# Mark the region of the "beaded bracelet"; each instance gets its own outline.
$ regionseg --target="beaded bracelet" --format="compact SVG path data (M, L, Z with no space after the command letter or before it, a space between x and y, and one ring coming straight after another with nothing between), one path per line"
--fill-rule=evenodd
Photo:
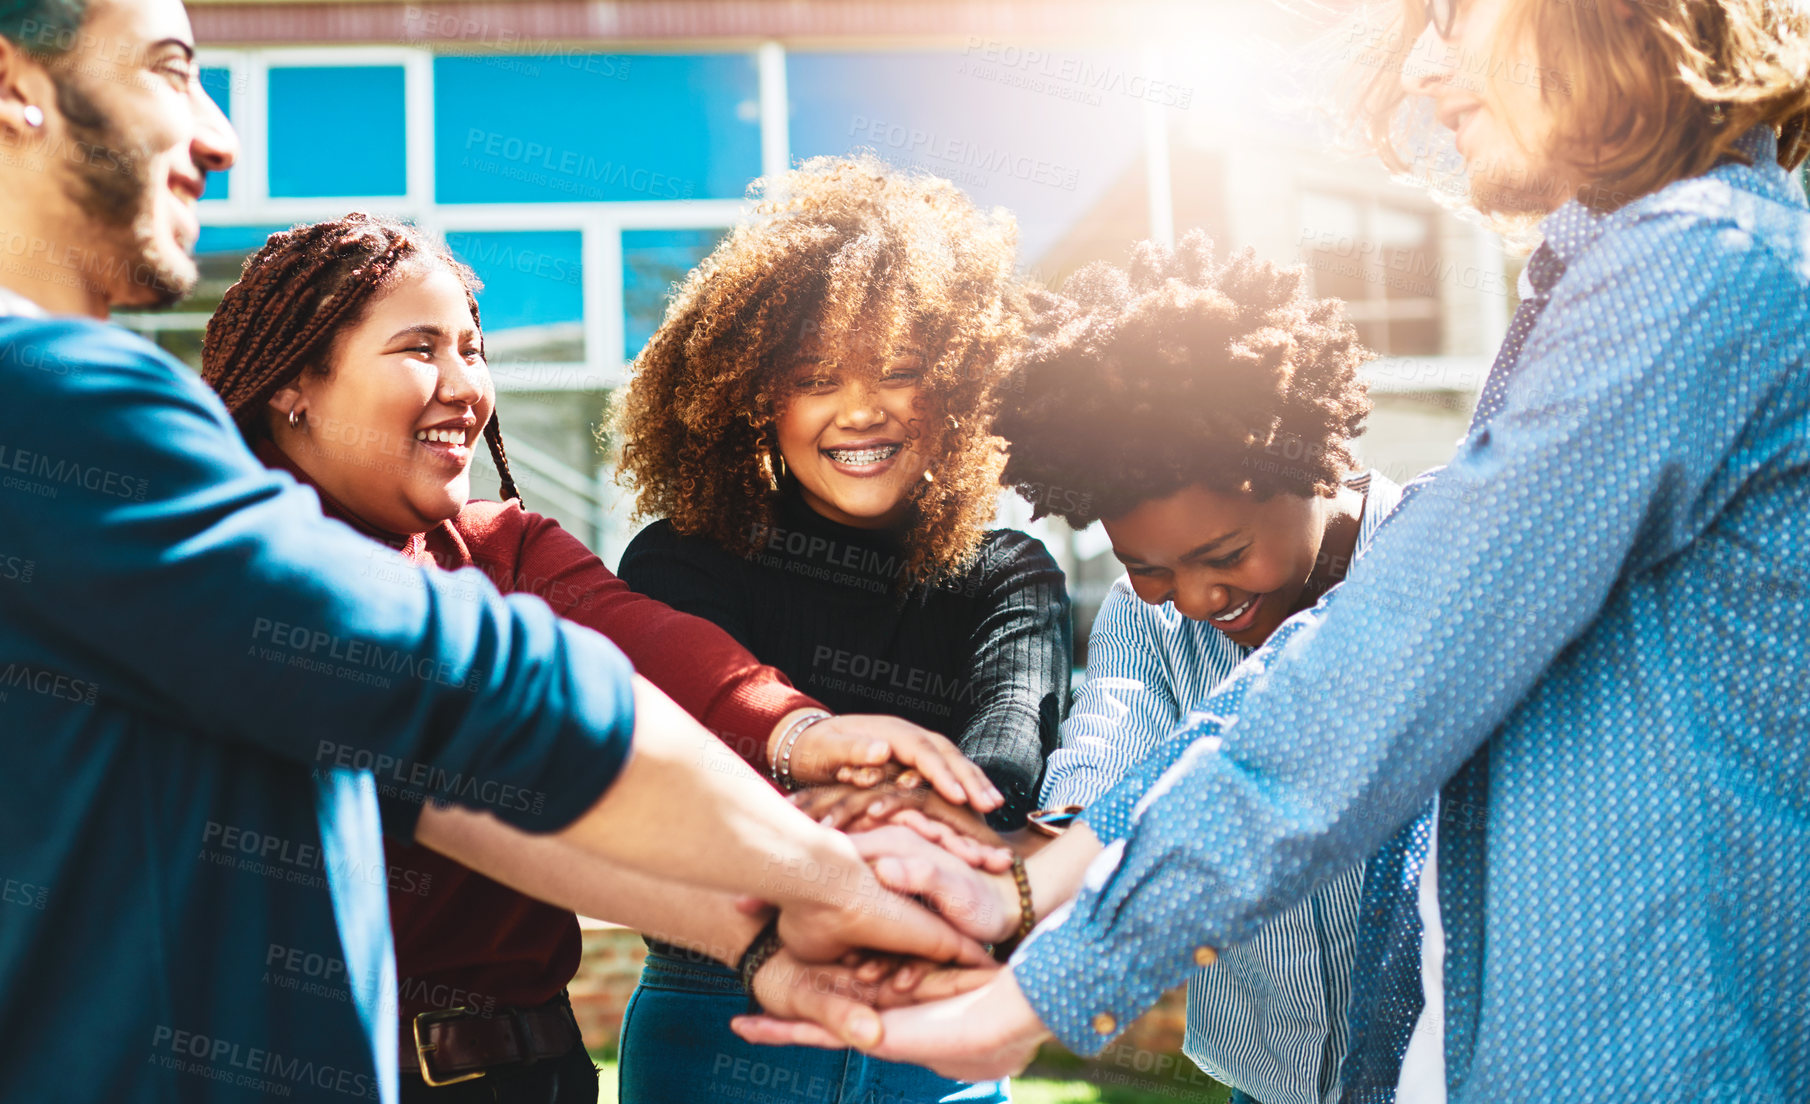
M817 722L830 719L832 714L822 711L812 711L799 717L781 738L773 764L774 779L788 792L795 791L798 787L792 772L791 759L794 746L805 730Z
M1009 938L995 947L994 956L1003 962L1022 940L1034 929L1036 922L1031 885L1023 858L1014 853L1012 860L1011 872L1018 892L1020 912L1018 927Z

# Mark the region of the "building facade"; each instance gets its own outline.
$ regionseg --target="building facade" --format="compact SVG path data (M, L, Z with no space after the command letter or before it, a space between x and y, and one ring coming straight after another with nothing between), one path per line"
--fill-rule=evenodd
M1006 206L1019 218L1022 267L1049 284L1093 259L1124 261L1132 241L1205 228L1222 247L1308 264L1320 292L1343 297L1379 358L1369 369L1377 405L1364 458L1400 480L1448 456L1513 307L1513 261L1487 231L1454 217L1362 156L1330 154L1313 95L1315 74L1363 61L1355 32L1301 21L1262 1L1134 3L779 0L193 3L204 81L242 136L243 157L202 199L202 292L182 311L122 318L193 363L208 313L247 255L274 229L360 210L404 217L440 234L479 273L487 347L518 477L531 507L560 517L612 564L635 529L613 487L602 427L606 398L661 318L670 289L746 210L749 182L810 156L860 149L952 179L982 204ZM1070 573L1085 627L1116 570L1100 536L1037 526ZM1029 510L1006 499L1001 520L1021 525Z

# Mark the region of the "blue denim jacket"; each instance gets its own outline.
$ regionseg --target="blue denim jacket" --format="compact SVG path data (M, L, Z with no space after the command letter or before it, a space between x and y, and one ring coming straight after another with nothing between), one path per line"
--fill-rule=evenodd
M0 818L0 1100L227 1101L393 1099L397 1089L386 884L405 873L386 868L380 840L376 784L482 809L522 828L553 830L578 817L616 777L633 729L629 666L603 638L560 622L535 598L499 599L480 576L398 569L393 552L322 516L314 494L255 460L215 395L181 365L141 339L94 321L0 318L0 774L8 783Z

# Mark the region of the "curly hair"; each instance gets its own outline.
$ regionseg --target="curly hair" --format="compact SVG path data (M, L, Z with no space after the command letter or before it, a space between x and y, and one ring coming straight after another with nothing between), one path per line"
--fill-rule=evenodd
M659 329L633 364L631 384L615 398L614 422L621 444L618 480L635 492L637 517L666 517L680 533L706 536L736 552L751 553L774 522L781 489L772 473L773 425L782 405L785 356L810 336L855 333L887 343L907 338L926 349L912 446L928 459L932 477L912 484L911 515L904 528L903 586L949 579L971 563L996 502L1002 447L989 429L999 375L996 370L1024 329L1025 294L1014 274L1016 224L1006 211L981 212L951 183L925 174L894 169L869 153L843 158L820 157L751 186L755 217L734 229L680 286Z
M1369 357L1337 300L1310 297L1303 268L1260 262L1249 249L1220 265L1206 234L1194 230L1173 252L1149 241L1136 245L1128 271L1099 261L1076 272L1063 286L1063 297L1047 297L1035 329L1014 365L994 429L1010 443L1003 480L1033 505L1033 516L1060 515L1077 529L1197 483L1226 494L1332 496L1355 462L1349 443L1360 434L1371 405L1355 369Z
M202 377L220 396L248 441L264 433L264 408L270 397L304 373L328 374L335 338L361 321L381 290L389 288L399 269L412 258L425 258L445 265L463 284L474 327L482 331L476 293L482 286L472 270L453 256L446 246L410 224L353 211L344 217L276 232L243 263L241 278L227 290L206 328L202 352ZM520 497L509 468L495 411L483 431L501 481L500 494L504 500Z

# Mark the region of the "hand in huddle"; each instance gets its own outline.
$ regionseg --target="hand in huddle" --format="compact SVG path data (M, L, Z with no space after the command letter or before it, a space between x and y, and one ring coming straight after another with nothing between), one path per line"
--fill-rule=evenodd
M951 979L948 983L963 990L956 995L874 1013L879 1033L874 1042L857 1047L876 1058L925 1066L945 1076L970 1081L1009 1076L1023 1071L1049 1034L1018 987L1010 968ZM788 1017L770 1007L765 1014L735 1017L730 1026L743 1039L756 1044L841 1048L849 1043L820 1023ZM969 982L979 982L978 987L965 988Z
M809 725L791 747L791 775L799 785L840 784L869 787L898 779L901 772L911 772L949 803L968 806L984 815L1004 805L1004 798L977 765L970 761L950 739L897 717L878 715L839 715ZM784 721L770 740L769 755L773 755L784 732Z
M995 872L1009 871L1012 855L1009 845L969 808L950 802L928 787L907 785L908 771L904 777L869 788L845 784L810 787L793 795L792 801L815 820L830 828L854 834L894 825L911 830L973 866Z
M882 956L860 959L856 965L806 963L782 948L754 976L754 995L764 1015L777 1020L806 1022L820 1030L827 1045L863 1049L879 1045L883 1034L878 1010L897 1008L924 1001L941 1000L967 993L988 983L999 972L996 963L966 968L946 966L919 959L897 960Z

